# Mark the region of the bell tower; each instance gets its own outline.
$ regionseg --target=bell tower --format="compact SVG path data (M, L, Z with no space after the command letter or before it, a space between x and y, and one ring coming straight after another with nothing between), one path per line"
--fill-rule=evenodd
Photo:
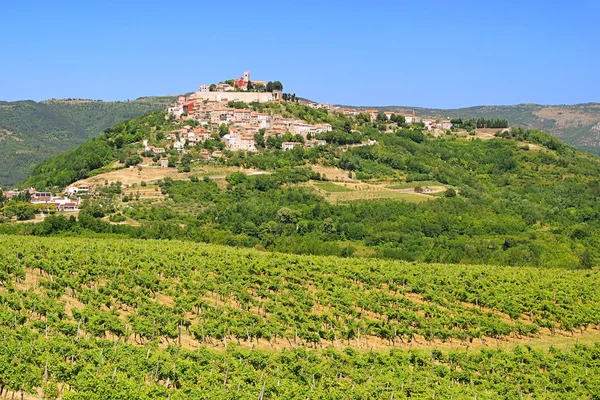
M249 82L250 80L250 73L249 71L245 71L244 73L244 77L243 78L244 82Z

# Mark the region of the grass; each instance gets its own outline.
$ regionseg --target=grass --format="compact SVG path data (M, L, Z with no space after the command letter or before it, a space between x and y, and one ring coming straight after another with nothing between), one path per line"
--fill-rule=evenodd
M333 203L350 201L361 200L384 199L389 199L414 203L419 203L431 200L430 197L414 193L406 193L389 190L367 190L363 191L341 192L326 193L325 199Z
M441 183L436 181L411 181L413 182L408 182L396 184L388 186L386 186L386 188L391 189L405 189L418 187L439 186L445 186Z
M445 196L445 192L443 190L442 192L438 192L428 193L428 195L436 197L443 197Z
M327 192L333 193L338 192L353 192L353 190L347 187L343 186L330 182L315 182L314 184L317 188Z

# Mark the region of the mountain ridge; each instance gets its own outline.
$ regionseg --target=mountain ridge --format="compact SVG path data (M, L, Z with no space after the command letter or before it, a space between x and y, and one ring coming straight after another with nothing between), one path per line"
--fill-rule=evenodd
M123 120L134 118L164 107L172 101L173 97L166 96L142 97L132 101L120 101L116 102L85 99L51 99L38 102L31 100L21 100L12 102L0 101L0 158L12 167L0 170L0 185L11 185L24 179L32 171L34 166L44 160L72 149L99 135L103 130Z

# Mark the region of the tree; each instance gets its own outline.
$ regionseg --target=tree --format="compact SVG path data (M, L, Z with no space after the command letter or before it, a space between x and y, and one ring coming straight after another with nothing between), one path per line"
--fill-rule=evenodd
M591 256L588 250L584 250L580 257L580 267L584 269L591 269L593 266L593 264Z
M371 119L368 113L359 113L356 117L357 124L358 123L364 125L369 124L371 123Z
M180 171L183 172L190 172L191 170L191 164L192 158L191 154L187 153L182 156L180 164Z
M226 124L222 123L221 125L220 123L218 130L220 138L221 137L225 136L225 135L229 134L229 129Z
M268 92L279 91L283 91L283 86L281 82L279 81L269 81L266 86L266 91Z
M141 157L137 154L135 154L130 157L128 157L125 161L125 167L134 166L138 165L139 164L143 161Z
M4 207L4 211L8 218L15 216L19 221L33 219L35 216L36 207L33 205L26 202L20 201L9 201Z
M336 231L336 229L335 224L332 218L329 217L324 219L321 226L321 230L325 233L329 233L329 234L337 232Z
M176 163L179 161L179 157L177 156L170 156L168 159L168 167L175 167Z
M448 198L456 197L457 195L456 191L454 189L450 188L449 188L445 191L444 196Z
M218 85L214 84L211 84L209 87L209 91L213 92L216 91L216 86Z
M293 210L287 207L283 207L278 210L277 215L279 219L280 222L286 224L292 223L296 223L298 220L300 216L300 214L297 210Z
M264 135L260 133L256 133L254 136L255 143L258 148L264 149L266 145L264 138Z
M405 124L406 122L406 120L404 116L399 114L393 114L390 119L391 119L391 121L396 123L400 126Z

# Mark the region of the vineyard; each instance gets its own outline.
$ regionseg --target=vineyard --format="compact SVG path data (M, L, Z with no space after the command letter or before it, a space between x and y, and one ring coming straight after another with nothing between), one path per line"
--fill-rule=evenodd
M584 332L596 332L600 323L599 271L442 265L377 260L288 255L185 242L0 236L0 388L4 396L27 394L64 399L233 398L475 398L557 398L597 398L600 388L600 345L575 345L569 350L537 350L526 344L531 340L556 336L576 338Z

